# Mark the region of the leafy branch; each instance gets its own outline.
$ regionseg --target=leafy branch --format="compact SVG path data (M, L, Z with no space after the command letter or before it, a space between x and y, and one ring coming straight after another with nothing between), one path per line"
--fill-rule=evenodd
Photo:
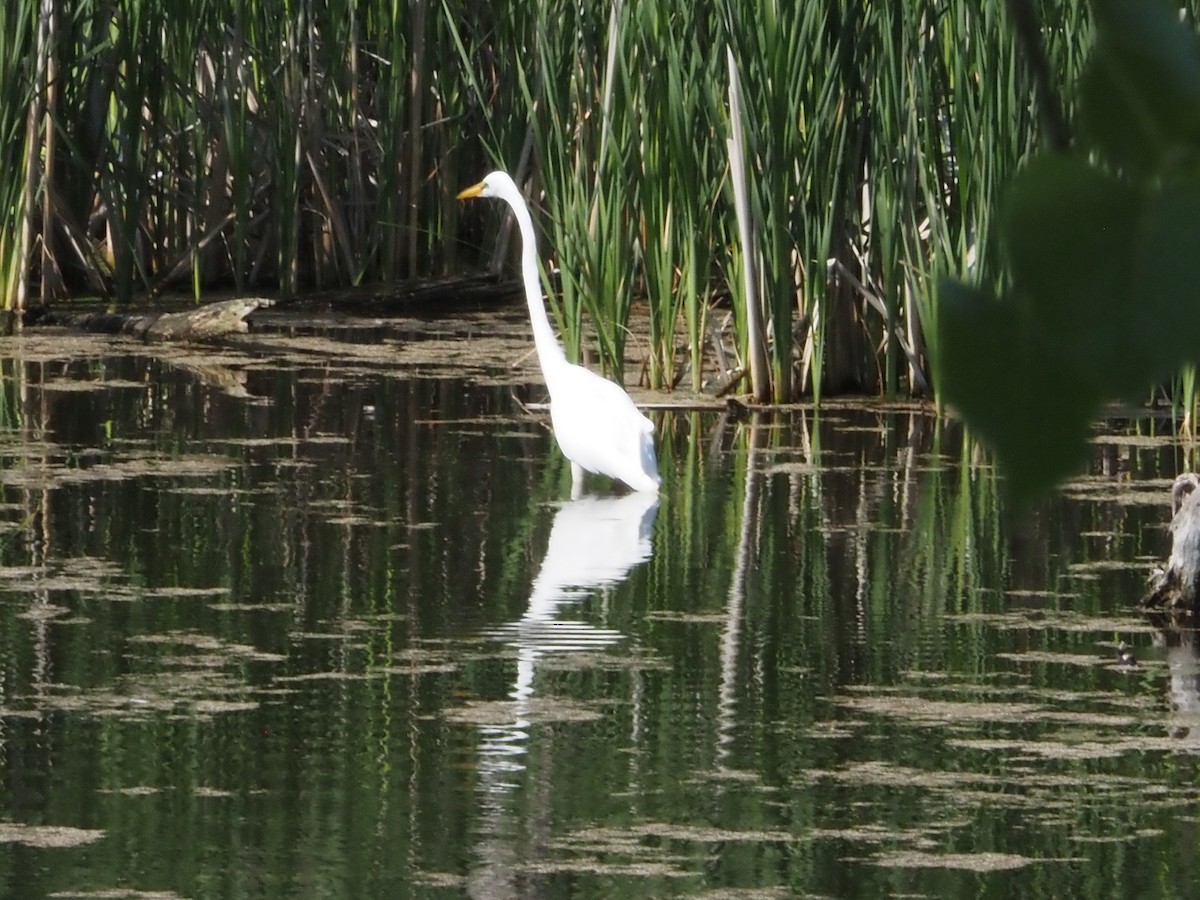
M1088 424L1112 400L1133 400L1186 364L1200 362L1200 86L1200 38L1163 3L1140 0L1092 0L1096 42L1077 89L1079 140L1070 152L1037 156L1012 180L1003 202L998 226L1009 279L1001 295L948 278L940 283L938 375L944 396L994 450L1015 494L1030 495L1047 489L1083 464Z

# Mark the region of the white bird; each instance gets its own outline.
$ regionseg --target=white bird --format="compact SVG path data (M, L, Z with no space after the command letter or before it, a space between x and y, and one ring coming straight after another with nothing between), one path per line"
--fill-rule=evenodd
M550 397L550 411L553 430L560 448L572 466L572 496L581 494L584 471L598 473L621 481L636 491L657 492L660 484L653 438L653 423L639 411L627 393L616 383L568 361L548 319L541 289L535 234L531 216L518 187L506 173L495 170L481 182L458 193L459 200L477 197L497 197L508 203L516 219L523 240L521 268L537 354Z

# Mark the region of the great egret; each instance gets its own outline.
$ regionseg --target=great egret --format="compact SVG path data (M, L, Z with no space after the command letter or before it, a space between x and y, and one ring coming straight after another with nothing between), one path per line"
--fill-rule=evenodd
M617 384L567 360L548 319L541 290L535 234L531 217L519 188L507 174L497 170L457 195L460 200L478 197L496 197L508 203L515 217L523 240L521 269L537 354L550 397L550 412L554 434L564 455L572 464L572 496L581 493L584 470L618 479L636 491L657 492L660 483L653 440L653 423L638 410L627 393Z

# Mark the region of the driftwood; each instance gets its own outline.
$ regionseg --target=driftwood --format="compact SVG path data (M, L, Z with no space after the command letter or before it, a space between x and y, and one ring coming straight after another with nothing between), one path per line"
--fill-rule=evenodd
M212 303L186 311L167 313L135 313L103 312L52 314L41 318L39 323L60 325L96 333L129 335L149 341L209 341L230 335L247 333L249 327L244 318L256 310L273 305L274 301L263 298L240 298Z
M394 284L311 292L285 301L288 309L309 311L324 310L355 314L380 315L421 310L485 308L514 301L524 294L521 282L480 276L467 276ZM179 312L63 312L44 306L33 306L18 315L22 326L57 325L102 334L126 334L149 341L208 341L247 332L246 316L258 309L274 305L275 301L263 298L243 298L216 302ZM14 313L5 318L0 312L0 326L4 333L11 333L16 324Z
M1191 472L1177 477L1172 487L1172 520L1170 526L1172 550L1165 569L1156 571L1150 576L1148 593L1144 601L1144 606L1171 611L1191 613L1197 609L1197 590L1200 585L1200 490L1200 477Z

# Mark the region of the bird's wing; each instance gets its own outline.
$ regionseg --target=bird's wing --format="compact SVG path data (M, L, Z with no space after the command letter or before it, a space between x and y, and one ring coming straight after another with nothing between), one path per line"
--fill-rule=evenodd
M653 442L653 425L636 407L623 389L613 382L579 366L572 366L563 375L559 384L551 387L551 412L556 438L565 456L588 471L619 479L633 487L643 489L658 483L657 466Z

